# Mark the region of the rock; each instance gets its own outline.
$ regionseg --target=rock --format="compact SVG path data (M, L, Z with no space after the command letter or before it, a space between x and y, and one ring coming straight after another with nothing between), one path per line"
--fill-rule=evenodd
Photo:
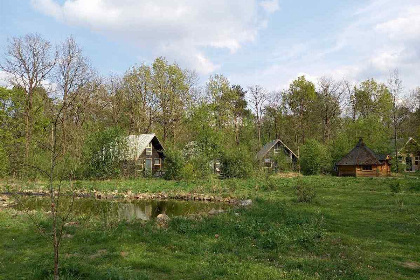
M159 214L156 219L157 225L161 227L167 227L170 220L169 216L165 214Z
M217 210L213 208L214 209L211 209L208 213L208 214L213 215L219 214L224 212L224 211L223 209L219 209Z
M239 205L242 206L248 206L252 205L252 200L250 199L246 199L248 200L243 200L239 201Z
M219 234L215 234L215 238L217 239L221 236Z
M78 226L79 224L79 222L75 221L70 221L72 222L68 222L64 224L65 227L70 226Z

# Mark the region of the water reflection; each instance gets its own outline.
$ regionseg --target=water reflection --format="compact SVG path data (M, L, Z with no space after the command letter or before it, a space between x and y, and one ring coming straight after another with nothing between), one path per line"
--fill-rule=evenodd
M90 198L78 198L74 200L73 213L78 216L90 216L101 217L107 219L114 219L131 221L136 219L145 220L149 220L154 218L161 214L165 214L170 217L179 216L185 216L193 214L206 213L213 209L218 210L225 210L232 206L224 203L207 202L187 201L159 200L150 200L142 201L138 200L132 201L106 200L98 200ZM18 199L19 202L12 207L18 210L37 210L46 212L50 211L50 203L48 197L39 197L23 196ZM59 207L62 209L68 209L71 204L71 198L67 197L61 197Z

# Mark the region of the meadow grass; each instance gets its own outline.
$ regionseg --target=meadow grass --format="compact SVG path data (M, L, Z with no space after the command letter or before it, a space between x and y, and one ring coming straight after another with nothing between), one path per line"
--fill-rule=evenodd
M61 279L418 279L420 272L420 178L415 176L392 178L341 178L324 176L293 178L264 177L244 180L218 180L183 182L166 181L157 179L94 181L82 181L77 183L78 188L84 191L151 193L196 193L226 197L250 198L254 201L250 207L235 207L222 214L197 218L178 217L171 219L167 228L158 228L154 221L119 222L107 223L92 217L75 217L80 225L67 228L61 251ZM0 209L0 279L50 279L52 271L52 245L36 231L34 224L25 215L12 209ZM23 189L35 190L46 186L41 182L29 183L4 181L1 185L2 191ZM311 188L315 196L307 202L299 202L296 187ZM40 214L38 218L42 227L47 227L50 222L46 215Z

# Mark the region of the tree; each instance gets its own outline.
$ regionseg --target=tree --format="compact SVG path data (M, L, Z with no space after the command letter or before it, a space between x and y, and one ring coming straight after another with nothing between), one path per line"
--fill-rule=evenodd
M261 147L261 129L263 113L263 109L265 104L268 99L268 94L266 90L262 87L258 85L254 85L256 86L249 87L250 98L250 102L252 105L252 110L254 111L255 115L258 139L259 146Z
M315 175L320 173L324 173L324 174L329 172L331 168L331 162L329 153L325 146L315 140L311 139L306 142L302 147L301 157L300 158L300 162L303 174L308 175Z
M341 112L341 105L345 92L345 88L342 82L335 81L331 78L323 77L319 79L318 101L319 100L321 119L322 117L323 131L323 136L322 134L323 143L329 142L331 135L331 131L333 123L338 119Z
M156 105L156 97L152 89L152 77L151 68L146 65L142 65L139 67L133 67L123 76L123 90L121 98L123 102L123 110L126 112L129 119L129 131L136 133L150 133L157 110Z
M189 72L183 70L176 64L170 64L163 58L157 58L152 65L152 77L153 91L156 96L157 105L159 112L156 121L161 125L163 132L163 142L171 139L174 144L176 140L176 131L181 121L190 98L190 87L188 74Z
M65 144L63 153L65 151L68 143L73 142L67 138L66 129L67 122L72 119L70 114L72 109L67 103L72 94L77 94L77 91L90 81L93 73L86 58L84 57L81 49L72 37L69 37L59 46L58 51L57 67L56 68L55 79L58 89L62 96L63 109L62 116L63 133L62 137Z
M248 113L247 108L246 110L247 105L247 102L245 98L247 92L239 85L233 85L231 89L233 94L233 114L234 118L235 134L235 141L238 146L240 143L240 132L244 122L244 119Z
M317 97L315 91L315 87L313 83L309 81L307 81L305 77L302 76L290 83L289 90L285 93L284 98L285 102L288 108L294 117L296 121L294 127L296 135L295 143L299 143L304 144L306 136L310 126L314 126L313 111L313 104Z
M214 113L214 117L216 122L216 126L220 129L224 129L232 124L234 106L235 94L232 90L229 82L227 78L222 75L215 75L210 77L208 83L207 81L206 90L210 105Z
M388 80L388 87L390 92L392 96L392 120L394 133L393 137L394 143L394 151L395 159L398 159L397 136L398 123L397 118L397 104L396 102L402 91L402 82L399 77L399 73L397 68L394 71L390 73L390 76ZM398 160L395 160L396 171L398 174L399 170L398 164Z
M34 95L37 88L39 88L46 82L49 75L55 66L57 54L53 51L50 43L37 34L30 34L23 37L12 38L5 55L5 61L0 65L0 69L6 72L11 76L10 81L13 85L22 88L26 92L25 111L25 163L28 164L31 144L33 104Z

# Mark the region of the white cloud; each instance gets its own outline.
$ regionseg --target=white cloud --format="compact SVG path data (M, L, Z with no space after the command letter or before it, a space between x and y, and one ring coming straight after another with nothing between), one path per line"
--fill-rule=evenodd
M420 6L418 1L371 0L355 11L348 10L341 16L349 23L331 37L325 38L317 37L309 40L288 42L284 43L281 41L277 43L280 47L271 53L272 64L264 69L258 69L252 70L247 73L236 73L232 78L235 82L254 83L261 83L274 90L287 88L290 81L303 73L311 77L331 76L337 79L345 78L353 82L359 82L366 79L375 78L382 82L386 82L391 70L398 68L406 91L420 85ZM322 40L333 43L321 44Z
M260 6L264 8L263 9L269 13L273 13L279 10L280 9L279 5L278 0L265 0L261 2L260 1Z
M209 1L201 0L181 0L177 1L169 0L65 0L63 4L53 0L31 0L33 7L45 14L49 15L66 24L86 27L94 31L105 35L115 40L124 40L152 52L156 56L164 55L171 59L179 60L203 74L209 73L219 68L204 55L204 48L210 47L223 49L227 49L234 54L243 44L254 41L259 30L265 26L267 14L262 13L262 9L271 12L278 9L277 1L241 0L215 0Z
M10 86L9 79L10 79L10 75L7 73L1 70L0 71L0 86L5 87L6 87Z

